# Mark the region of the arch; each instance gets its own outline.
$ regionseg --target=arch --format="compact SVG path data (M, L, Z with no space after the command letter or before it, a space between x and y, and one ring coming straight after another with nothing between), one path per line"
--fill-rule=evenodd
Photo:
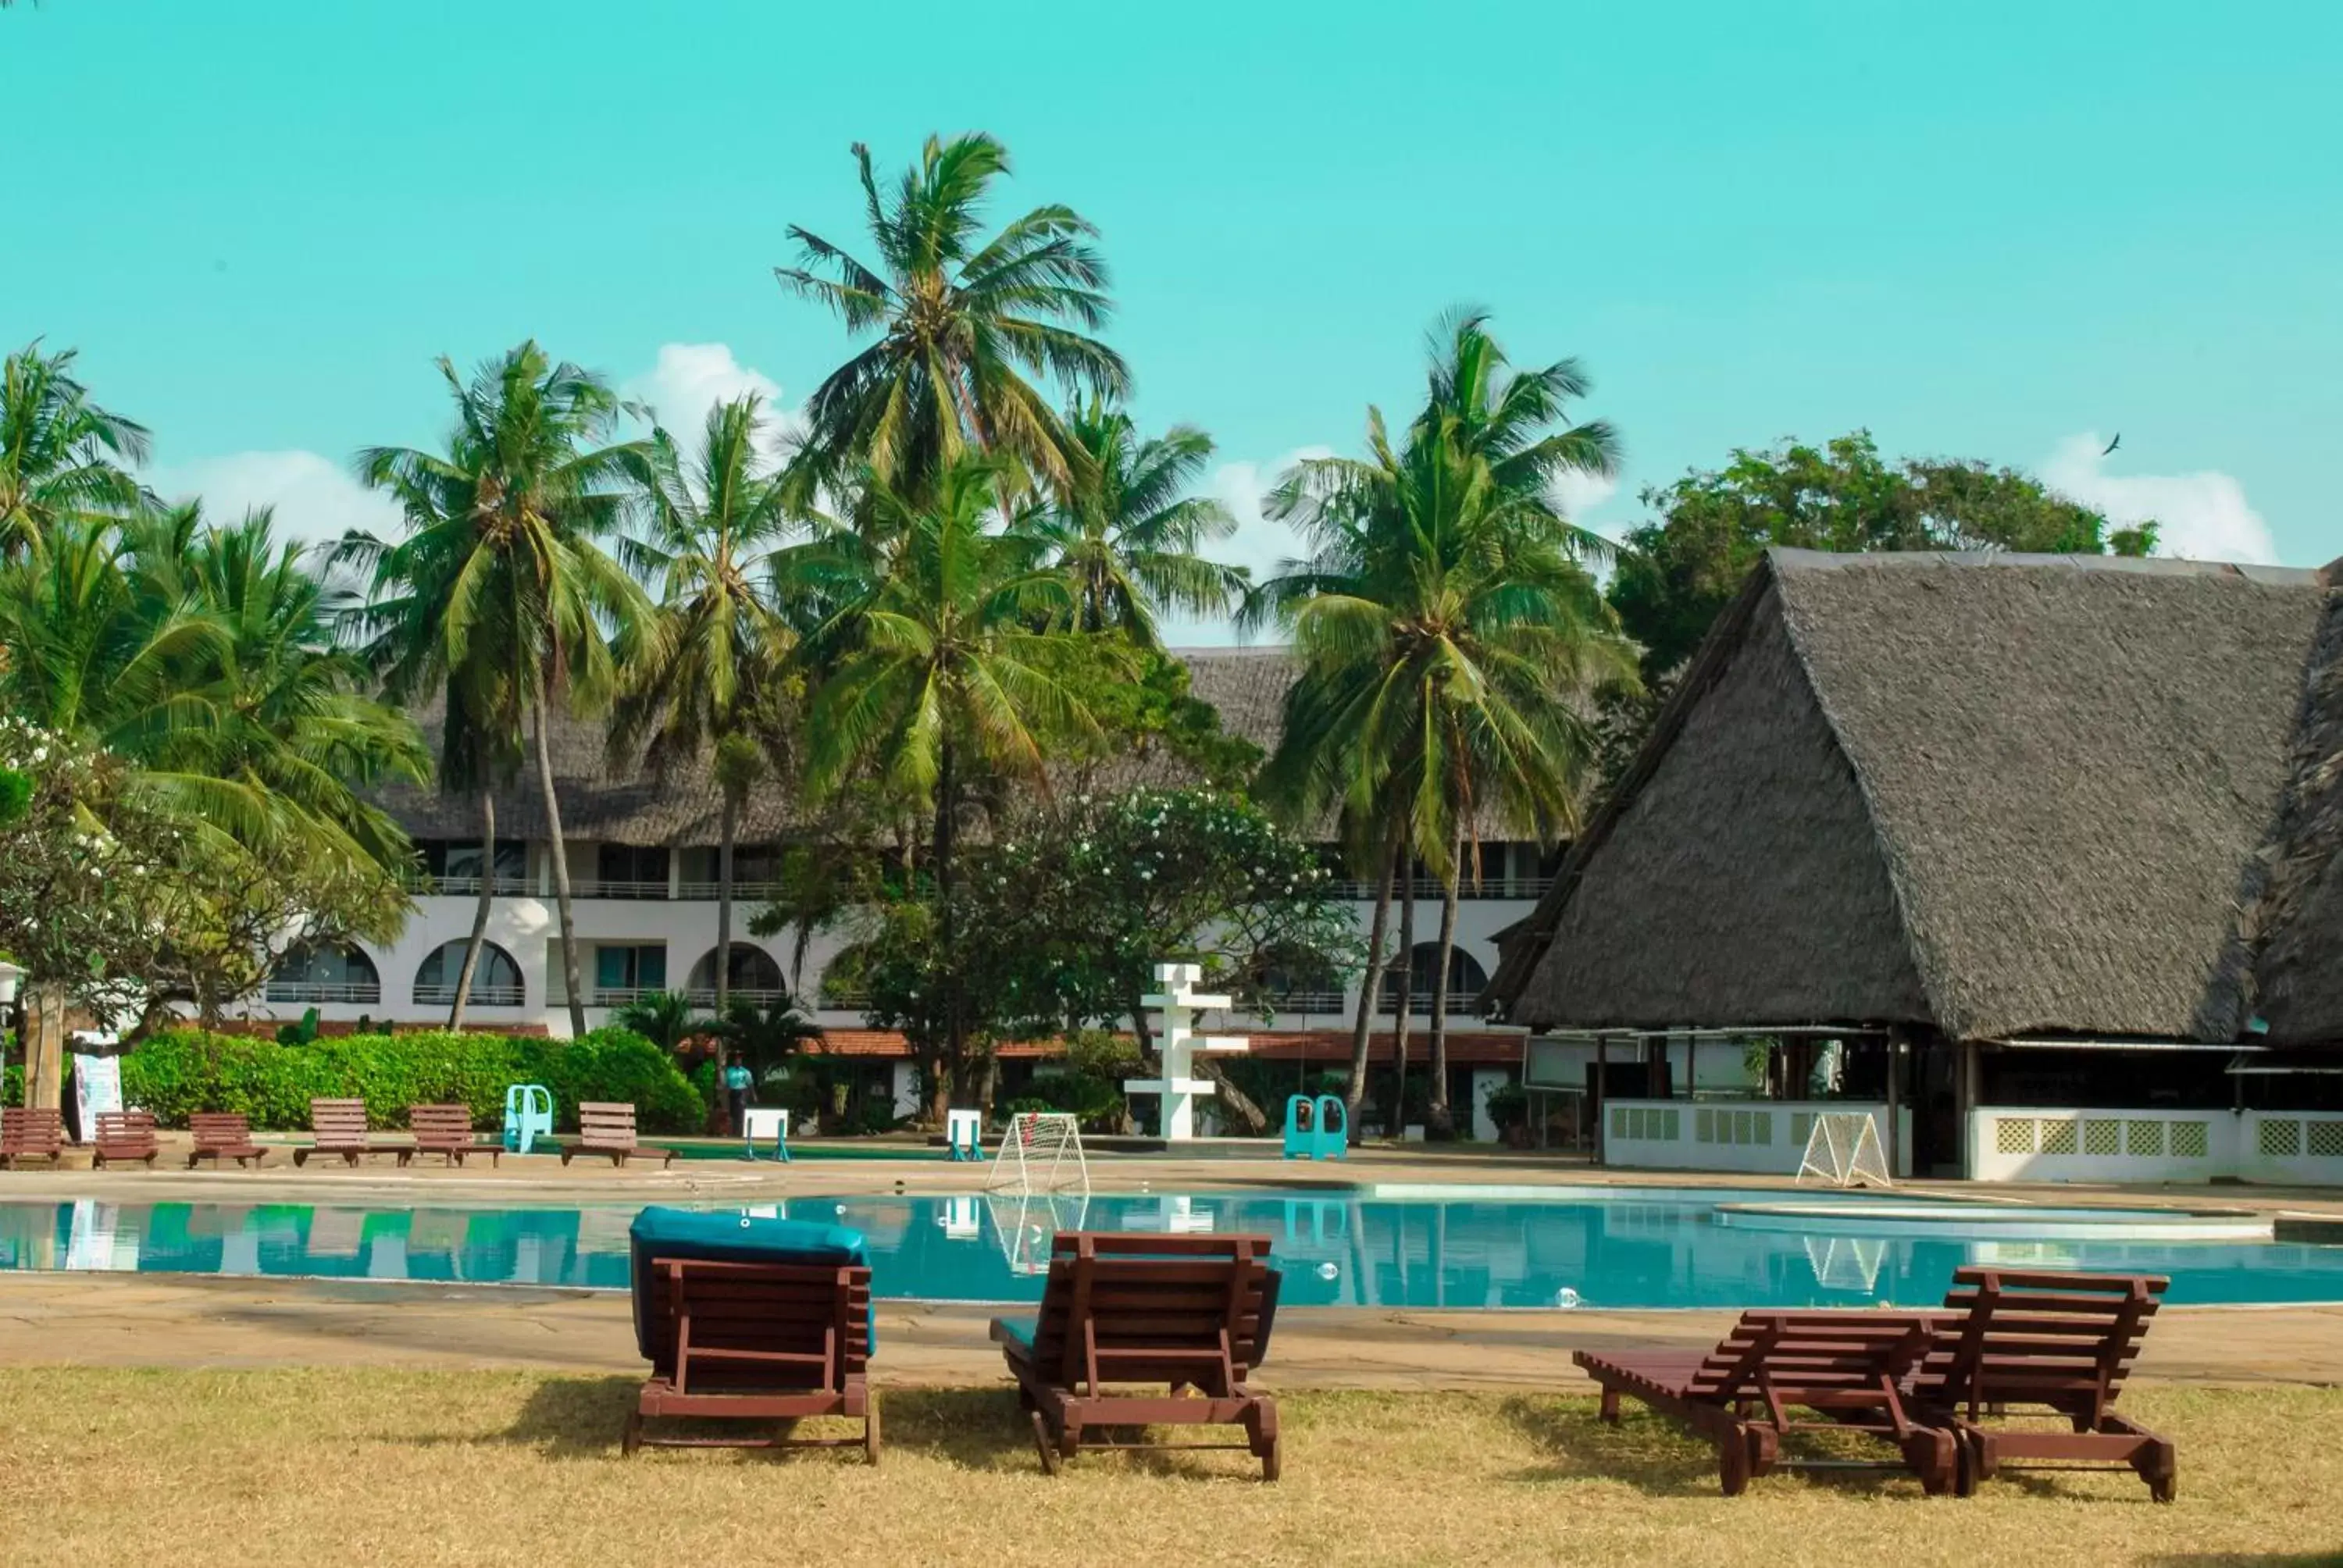
M823 1009L838 1010L860 1010L866 1006L868 1000L868 943L850 943L833 954L825 967L819 987L819 1004Z
M766 1000L787 993L779 961L763 949L753 944L736 941L730 946L726 979L729 994ZM701 956L689 971L686 990L697 1000L704 994L711 1002L716 987L716 950L712 948Z
M309 1004L346 1002L377 1005L381 1000L379 973L371 957L354 943L304 943L288 950L278 960L266 981L265 995L268 1001Z
M1473 1012L1474 1000L1487 983L1487 974L1481 963L1460 942L1450 949L1448 999L1451 1015ZM1435 941L1416 944L1411 950L1409 967L1411 1014L1428 1014L1439 967L1439 943ZM1400 984L1397 972L1386 972L1383 980L1383 1011L1395 1009Z
M484 941L471 982L468 1004L482 1006L521 1006L525 999L524 980L518 964L508 951L496 943ZM468 941L460 938L444 943L425 957L415 977L412 997L416 1005L451 1005L455 1000L455 985L460 974Z

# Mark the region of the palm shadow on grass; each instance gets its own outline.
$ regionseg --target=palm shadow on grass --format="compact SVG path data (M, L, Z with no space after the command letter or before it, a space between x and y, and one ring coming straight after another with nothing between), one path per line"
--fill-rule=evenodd
M1509 1479L1526 1482L1604 1480L1621 1483L1654 1497L1719 1496L1718 1452L1710 1442L1670 1421L1629 1404L1618 1427L1602 1423L1594 1400L1513 1396L1499 1404L1499 1416L1551 1459L1548 1463L1513 1473ZM1921 1495L1918 1481L1899 1468L1813 1473L1784 1470L1752 1483L1753 1487L1814 1483L1856 1496ZM1891 1450L1854 1434L1796 1434L1785 1449L1795 1458L1895 1462Z

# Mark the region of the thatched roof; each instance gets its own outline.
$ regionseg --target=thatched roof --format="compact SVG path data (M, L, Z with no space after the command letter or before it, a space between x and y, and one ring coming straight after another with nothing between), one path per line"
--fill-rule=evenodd
M2308 683L2321 668L2333 686L2337 613L2319 573L2101 558L1942 554L1848 556L1772 551L1715 628L1632 772L1590 825L1536 915L1515 932L1491 991L1514 1022L1568 1028L1905 1023L1983 1040L2040 1032L2235 1040L2258 1010L2274 1035L2304 1040L2313 1019L2343 1021L2336 984L2343 871L2317 834L2339 832L2332 689L2318 725L2306 723ZM2272 888L2284 887L2284 922L2270 925Z

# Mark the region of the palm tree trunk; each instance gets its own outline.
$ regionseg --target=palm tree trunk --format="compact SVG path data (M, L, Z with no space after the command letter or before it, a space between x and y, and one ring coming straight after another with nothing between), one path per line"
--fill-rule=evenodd
M1375 857L1379 886L1369 933L1369 953L1356 1011L1352 1045L1352 1071L1345 1095L1346 1123L1355 1131L1358 1112L1365 1092L1372 1020L1375 1014L1386 958L1383 946L1389 929L1393 887L1393 867L1396 861L1401 834L1395 822Z
M965 1091L965 1031L956 946L953 900L954 795L956 782L952 748L948 736L940 744L938 793L932 841L938 902L939 949L943 967L946 1017L946 1070L937 1087L939 1121L952 1094Z
M494 895L496 829L494 789L483 789L481 799L482 839L481 875L474 920L457 981L447 1028L452 1031L461 1029L469 991L485 940Z
M1450 972L1458 916L1460 865L1463 848L1461 833L1452 850L1443 881L1443 906L1430 1028L1431 1071L1430 1132L1443 1139L1453 1136L1454 1128L1448 1091L1447 1006L1451 977Z
M1415 900L1413 856L1403 855L1399 877L1401 910L1396 958L1398 966L1393 1029L1394 1049L1394 1077L1388 1128L1390 1137L1403 1137L1407 1061L1413 999L1413 957L1415 926Z
M575 937L570 880L549 749L548 690L541 671L537 681L536 746L538 770L548 834L557 901L558 928L573 1040L586 1034L584 990Z
M69 998L65 983L45 980L27 987L23 1004L25 1073L25 1104L27 1108L55 1110L61 1108L65 1054L65 1022ZM84 1137L92 1136L85 1127Z
M719 917L715 980L715 1016L720 1021L728 1017L729 954L732 923L735 846L739 802L733 789L726 789L721 810L719 876Z

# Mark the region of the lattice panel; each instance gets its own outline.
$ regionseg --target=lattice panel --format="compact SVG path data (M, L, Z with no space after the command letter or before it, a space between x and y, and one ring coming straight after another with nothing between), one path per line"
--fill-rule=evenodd
M2021 1154L2035 1152L2036 1145L2036 1123L2033 1118L1996 1118L1996 1151L2002 1154Z
M2179 1121L2169 1124L2170 1153L2177 1158L2204 1159L2209 1156L2209 1141L2208 1123L2202 1121Z
M2122 1122L2113 1120L2094 1119L2083 1121L2083 1149L2086 1155L2115 1157L2121 1152Z
M2343 1121L2315 1121L2308 1123L2308 1153L2313 1158L2343 1158Z
M2265 1157L2292 1157L2300 1154L2302 1123L2298 1121L2265 1119L2258 1123L2258 1152Z
M2131 1120L2127 1122L2127 1137L2126 1152L2130 1156L2139 1158L2161 1158L2165 1148L2164 1124L2161 1121L2145 1120Z
M2078 1122L2073 1119L2043 1120L2040 1128L2040 1151L2046 1154L2075 1156L2078 1150Z

